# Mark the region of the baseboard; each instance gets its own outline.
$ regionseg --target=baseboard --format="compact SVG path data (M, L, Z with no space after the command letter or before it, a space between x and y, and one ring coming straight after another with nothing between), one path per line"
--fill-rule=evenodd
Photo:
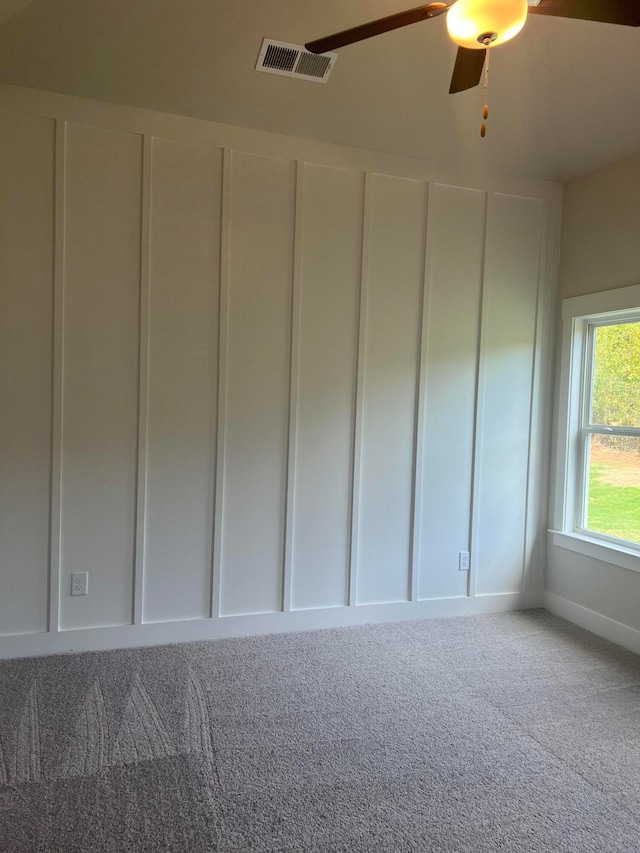
M550 592L545 592L543 600L545 609L601 637L611 641L640 655L640 631Z
M33 633L0 637L0 659L137 647L278 633L352 626L364 624L495 613L542 607L541 596L528 593L510 593L505 594L435 599L412 602L400 602L272 613L238 615L204 619L68 630L52 633Z

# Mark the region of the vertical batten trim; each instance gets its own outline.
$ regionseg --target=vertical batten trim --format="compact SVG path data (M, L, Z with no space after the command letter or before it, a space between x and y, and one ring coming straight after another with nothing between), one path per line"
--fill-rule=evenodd
M66 135L67 123L63 120L56 120L55 125L54 221L53 317L52 412L51 439L49 574L48 631L55 633L60 630L61 542L62 508L63 395L64 345L64 285L65 269Z
M149 320L150 298L151 204L152 177L153 137L146 133L143 137L141 220L139 319L138 436L137 463L135 545L134 568L133 621L136 626L143 623L145 556L148 437L149 375L149 347L150 337Z
M432 235L430 225L430 204L431 198L430 187L428 182L425 186L425 233L423 245L423 269L420 314L420 334L418 346L414 430L414 444L412 486L411 532L410 543L410 601L417 601L419 594L419 582L421 551L420 537L423 487L424 433L426 406L427 346L428 334L431 269L430 263Z
M478 501L480 477L480 464L483 435L481 426L484 412L484 377L485 322L488 312L487 259L488 252L487 248L489 212L490 207L489 194L485 192L483 248L481 266L482 270L479 299L480 305L477 345L472 444L472 478L469 502L469 540L470 562L467 584L467 595L475 598L477 586L478 561L476 548L479 519Z
M538 594L544 591L547 541L546 532L549 520L549 510L553 508L554 516L557 510L551 496L556 484L552 478L551 463L554 448L552 444L553 430L553 394L549 392L554 386L554 350L559 331L562 342L562 330L558 328L559 309L557 292L554 286L559 277L560 249L560 227L562 219L562 209L561 200L545 201L546 209L545 255L543 259L544 279L541 315L543 326L543 338L541 342L541 356L539 380L540 396L542 407L540 418L540 450L538 474L540 479L540 491L542 499L537 527L539 537L537 547L538 575L536 579L537 589L531 590ZM560 473L563 466L560 464L555 466Z
M364 178L362 243L357 362L356 367L352 468L349 573L348 606L357 606L357 589L361 466L362 458L363 409L364 391L367 313L369 262L371 191L371 173L366 172Z
M212 572L210 617L215 619L220 616L222 557L225 443L226 423L227 349L228 327L228 303L230 272L230 250L231 230L230 211L232 150L224 148L223 153L223 169L221 211L219 290L218 376L217 431L214 500L213 536L212 551Z
M295 476L298 402L300 316L300 296L302 261L302 243L304 188L304 161L296 161L294 238L293 271L291 313L290 362L289 407L288 434L287 441L288 447L286 481L284 547L282 601L282 610L286 612L291 610L292 604L293 540L294 534Z
M536 502L532 493L535 489L538 452L538 438L534 436L535 425L540 408L540 396L538 384L540 369L540 338L541 312L543 304L542 291L544 281L543 260L547 251L548 229L548 208L544 215L540 215L540 235L538 255L538 275L534 321L533 340L533 353L531 369L531 386L529 420L529 427L525 500L525 510L521 588L523 592L530 591L530 573L527 569L527 557L533 550L534 543L530 542L532 526L537 532L538 524L531 525L530 514L541 508L541 500Z

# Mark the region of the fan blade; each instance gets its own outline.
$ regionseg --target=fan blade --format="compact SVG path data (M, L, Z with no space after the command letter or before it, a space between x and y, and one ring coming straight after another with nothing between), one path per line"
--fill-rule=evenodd
M638 27L640 26L640 3L636 0L542 0L539 6L529 6L529 14L553 16Z
M473 88L479 84L481 79L486 57L486 49L470 49L459 46L457 54L449 92L451 94L467 90Z
M369 22L307 43L304 47L310 52L319 54L329 52L341 47L402 27L438 16L447 11L452 1L447 2L435 2Z

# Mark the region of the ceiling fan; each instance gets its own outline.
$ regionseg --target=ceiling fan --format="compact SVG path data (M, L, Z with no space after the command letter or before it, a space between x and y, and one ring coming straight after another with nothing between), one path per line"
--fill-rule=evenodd
M472 88L480 84L488 48L502 44L517 35L525 24L528 13L533 14L576 19L629 26L640 27L640 0L449 0L449 2L434 2L385 17L309 42L305 46L308 51L319 54L333 51L339 48L395 29L447 14L447 26L450 37L458 45L458 49L450 89L451 94Z

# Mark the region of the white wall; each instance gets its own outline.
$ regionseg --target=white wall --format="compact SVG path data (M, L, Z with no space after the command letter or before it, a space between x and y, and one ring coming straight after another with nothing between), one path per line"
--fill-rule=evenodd
M1 270L0 341L0 654L6 656L523 607L540 603L542 583L550 314L560 188L551 184L457 173L428 163L4 86L0 88L0 258ZM89 596L70 597L70 572L89 571ZM471 577L458 571L458 551L471 549Z
M565 187L561 253L560 298L566 298L640 283L640 241L637 236L640 219L640 196L638 189L640 178L640 153L570 183Z
M565 190L561 256L560 297L567 298L640 283L640 192L640 153L571 183ZM599 633L640 652L640 577L638 573L560 548L549 541L545 604L548 608Z

